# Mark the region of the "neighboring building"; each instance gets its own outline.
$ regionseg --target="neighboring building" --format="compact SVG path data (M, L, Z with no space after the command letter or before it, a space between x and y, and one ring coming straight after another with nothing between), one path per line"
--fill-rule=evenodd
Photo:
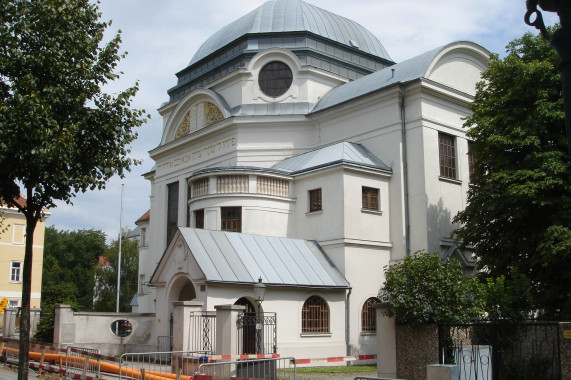
M155 288L150 283L150 275L154 270L156 262L149 258L149 243L147 231L148 231L150 220L150 210L148 210L135 222L137 226L136 231L138 232L139 250L138 291L131 304L133 312L139 312L139 310L154 310L156 297Z
M2 226L0 228L0 243L0 300L4 298L8 298L8 308L19 307L22 305L21 297L22 287L23 265L25 253L25 243L26 221L25 216L15 208L9 207L3 203L0 203L0 209L3 213L4 219ZM39 308L41 299L42 272L45 226L45 220L51 213L45 213L45 216L37 223L34 234L31 293L31 297L30 308ZM25 206L27 200L23 197L19 197L17 201L21 206Z
M221 304L237 304L257 308L252 288L260 276L267 288L262 310L277 313L277 351L283 355L318 357L375 352L374 302L384 281L384 268L420 249L460 258L467 265L473 265L470 252L463 252L451 241L452 217L465 206L469 179L468 143L462 125L481 73L487 66L489 51L471 42L455 42L397 64L393 62L377 38L359 24L299 0L269 1L206 39L185 69L177 73L178 83L168 91L170 100L158 110L163 118L163 135L158 147L149 152L156 165L145 177L151 182L150 215L137 223L146 232L140 260L141 285L150 283L157 288L144 287L138 295L138 312L157 312L158 334L168 336L172 301L196 300L203 302L205 311Z

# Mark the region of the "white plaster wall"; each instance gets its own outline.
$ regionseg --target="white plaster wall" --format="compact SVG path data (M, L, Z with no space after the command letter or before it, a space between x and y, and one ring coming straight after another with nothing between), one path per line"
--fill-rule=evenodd
M342 356L346 354L345 335L345 290L323 290L296 288L279 288L267 287L265 297L261 307L264 312L277 312L277 328L278 352L282 357L293 356L297 358L310 358L334 356ZM301 317L303 302L312 295L318 295L327 301L330 309L330 334L302 334ZM207 288L208 296L207 310L214 310L214 305L233 304L241 297L248 297L252 302L255 307L257 302L253 302L253 286L236 286L231 289L221 287L211 284Z

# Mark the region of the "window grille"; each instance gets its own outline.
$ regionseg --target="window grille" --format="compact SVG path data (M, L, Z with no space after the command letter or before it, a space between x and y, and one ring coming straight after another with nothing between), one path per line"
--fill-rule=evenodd
M217 193L249 193L249 184L248 186L249 179L247 175L225 175L217 177Z
M362 187L362 209L374 210L379 211L379 189L375 188L366 187Z
M221 230L224 231L237 232L241 232L241 207L221 207Z
M317 189L311 190L309 192L309 210L310 212L322 210L322 195L321 188Z
M192 182L192 187L191 196L193 197L197 197L203 195L207 195L209 192L209 178L203 178Z
M370 297L372 298L367 299L363 305L362 310L362 332L376 332L376 311L374 307L375 304L380 303L379 299L375 297Z
M289 197L289 181L285 179L276 178L272 177L258 176L257 179L257 192L261 194L265 194L284 197Z
M259 74L258 82L259 86L263 93L271 97L278 97L286 93L292 84L293 76L291 69L285 63L275 61L269 63L262 68Z
M440 172L440 176L450 178L456 178L456 162L455 143L455 139L453 136L441 133L440 132L438 136L439 140L439 156Z
M329 308L326 301L322 298L318 296L311 296L304 303L302 311L302 333L330 333L329 312Z

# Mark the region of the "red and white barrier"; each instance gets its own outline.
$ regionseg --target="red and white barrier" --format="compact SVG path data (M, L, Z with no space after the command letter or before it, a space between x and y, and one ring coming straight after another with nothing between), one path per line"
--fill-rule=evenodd
M209 356L209 362L219 360L241 360L262 359L266 359L279 358L281 354L251 354L247 355L215 355Z
M323 358L301 359L294 359L295 364L309 364L328 363L341 362L354 361L369 360L376 359L378 355L365 355L351 356L333 357Z

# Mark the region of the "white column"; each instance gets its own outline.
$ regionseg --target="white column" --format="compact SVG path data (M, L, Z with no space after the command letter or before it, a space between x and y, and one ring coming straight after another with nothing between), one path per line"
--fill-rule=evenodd
M189 342L189 337L191 333L190 324L190 313L194 311L203 311L203 303L196 301L175 301L173 304L173 347L173 351L190 351Z
M397 378L396 351L396 325L394 317L388 317L382 314L382 310L390 308L390 305L386 303L383 303L374 305L376 312L377 356L377 376L383 378Z
M237 321L239 313L244 312L246 306L230 305L215 305L216 315L216 354L221 355L237 355L238 351L237 342L238 342L237 327Z

